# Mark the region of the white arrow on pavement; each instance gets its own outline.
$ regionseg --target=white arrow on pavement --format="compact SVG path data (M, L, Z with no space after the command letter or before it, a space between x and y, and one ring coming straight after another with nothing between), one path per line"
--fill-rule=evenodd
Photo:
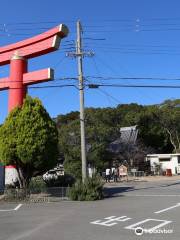
M172 209L178 207L180 207L180 203L177 203L177 204L168 208L163 209L159 211L153 212L157 214L158 214Z

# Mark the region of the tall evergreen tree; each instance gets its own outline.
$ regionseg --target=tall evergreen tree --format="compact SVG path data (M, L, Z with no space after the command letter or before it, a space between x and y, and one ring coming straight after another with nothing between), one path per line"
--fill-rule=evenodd
M46 171L55 165L58 155L58 135L55 123L52 120L42 105L41 101L36 98L34 99L28 96L24 101L23 105L20 109L19 107L13 110L8 116L4 123L0 128L0 159L5 165L12 164L16 166L18 172L19 178L20 187L26 188L29 183L31 178L40 174Z

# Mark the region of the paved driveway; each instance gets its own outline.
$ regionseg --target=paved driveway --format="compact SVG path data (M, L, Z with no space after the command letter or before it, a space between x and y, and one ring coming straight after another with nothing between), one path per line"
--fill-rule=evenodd
M180 239L180 229L179 225L180 221L180 190L180 181L159 181L161 182L122 183L109 187L106 191L109 197L102 201L90 202L75 202L67 201L56 203L46 203L42 204L38 203L21 205L17 204L1 204L0 211L0 239L3 240L60 240L117 240L121 239L125 240L138 239ZM135 228L136 230L138 235L135 234Z

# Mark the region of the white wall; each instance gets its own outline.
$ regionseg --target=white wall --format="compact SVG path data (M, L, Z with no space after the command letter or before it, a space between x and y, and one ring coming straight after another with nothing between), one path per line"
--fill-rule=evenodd
M178 156L172 156L171 159L171 163L172 169L171 167L172 171L172 174L176 174L176 168L178 168Z
M5 166L5 185L14 185L14 183L18 181L18 174L16 168L14 166L10 165L11 166Z
M180 165L178 165L178 156L176 155L166 154L168 155L164 154L158 154L156 155L151 155L153 156L149 155L148 154L147 159L150 160L150 165L152 168L155 167L156 164L160 164L161 165L161 169L164 171L168 170L166 169L171 169L173 175L176 174L176 168L177 170L179 166L180 168ZM166 158L166 157L168 158L169 156L170 160L171 161L159 161L159 157L160 159L162 158Z
M175 168L172 161L171 160L169 161L163 161L165 162L161 161L160 163L161 165L161 169L164 171L168 170L166 169L171 169L173 175L174 173L175 175Z
M154 157L154 156L150 158L149 157L151 169L153 172L155 169L155 167L158 163L159 165L159 160L158 156Z

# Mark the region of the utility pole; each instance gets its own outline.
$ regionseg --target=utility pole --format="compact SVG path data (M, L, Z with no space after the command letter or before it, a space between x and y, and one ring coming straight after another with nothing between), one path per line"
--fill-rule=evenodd
M83 183L84 181L87 176L87 169L86 152L86 148L85 133L85 129L84 106L84 85L83 72L82 57L83 59L82 50L82 42L81 37L82 29L80 21L77 21L77 40L76 53L78 61L78 70L79 88L80 107L80 122L81 140L81 151L82 169L82 179Z
M79 91L80 109L80 123L81 143L81 151L82 171L82 182L83 180L83 183L87 176L87 170L86 151L85 131L85 126L84 107L84 87L83 68L83 57L88 56L92 57L95 54L92 52L86 52L82 51L82 26L79 20L78 20L76 25L77 31L76 50L76 52L70 52L66 54L69 57L76 57L78 61L78 77L79 83L78 87Z

